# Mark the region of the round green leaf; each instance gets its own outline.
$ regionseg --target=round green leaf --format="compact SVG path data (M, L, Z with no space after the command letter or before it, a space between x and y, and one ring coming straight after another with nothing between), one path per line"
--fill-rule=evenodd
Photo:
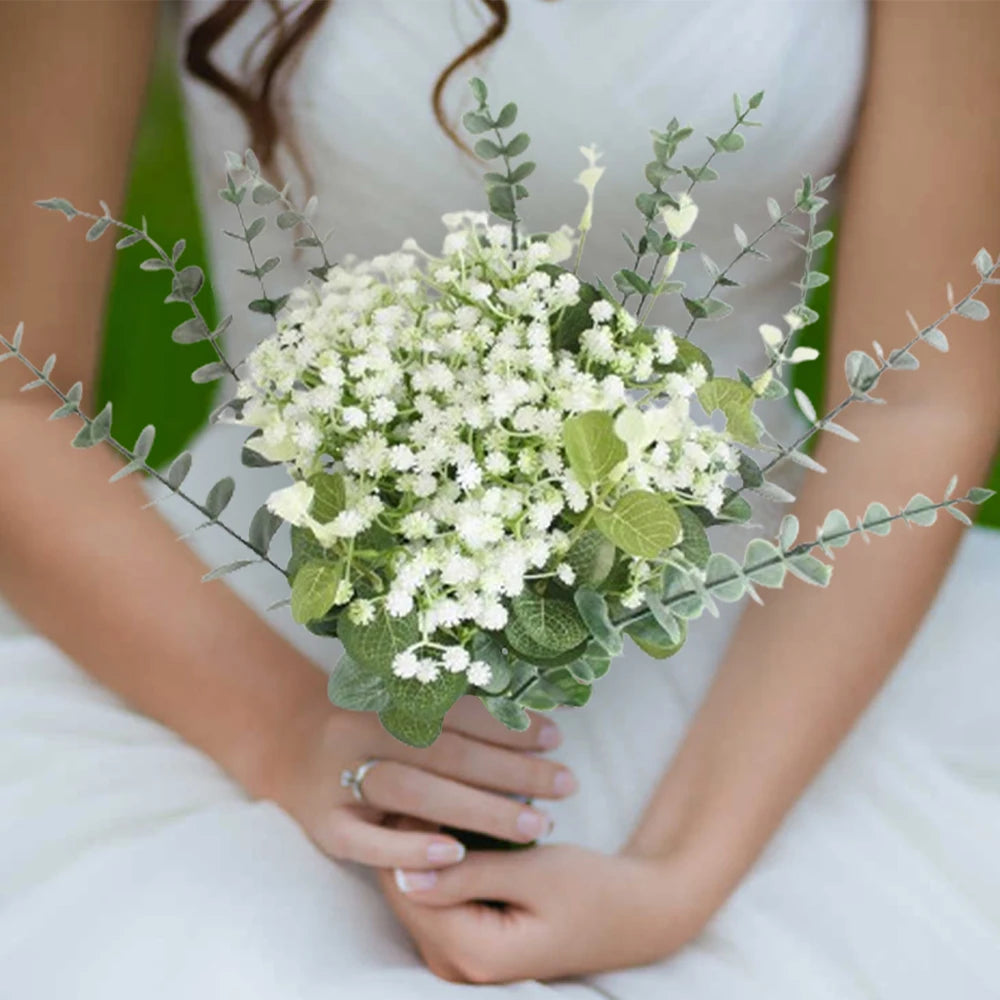
M518 596L512 603L512 621L515 631L520 630L539 647L549 651L552 656L567 653L590 638L589 631L575 608L566 601L541 596L526 592Z
M642 558L654 558L673 545L680 539L682 531L680 518L670 503L661 495L646 491L633 491L622 496L611 510L595 510L595 524L618 547L630 555Z
M569 418L563 423L563 440L568 463L581 485L587 488L607 478L617 465L626 460L628 454L626 444L614 433L614 421L610 413L602 411L588 411Z
M305 624L313 620L322 618L333 604L342 578L342 567L338 564L316 561L312 561L302 566L295 575L291 593L291 609L294 620L300 624Z

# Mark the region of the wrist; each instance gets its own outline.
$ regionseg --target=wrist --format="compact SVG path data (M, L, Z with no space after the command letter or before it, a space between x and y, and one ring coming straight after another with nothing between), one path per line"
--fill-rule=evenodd
M644 881L648 891L649 907L658 925L671 927L671 938L679 937L682 944L696 937L733 891L737 881L730 878L723 865L706 853L685 845L677 845L669 850L650 855L640 855L627 848L622 853L639 861L645 872ZM676 940L671 950L678 945Z
M286 678L288 682L279 695L263 704L250 707L234 729L218 761L253 798L284 802L288 795L288 787L302 768L305 758L334 709L325 695L326 678L318 669L303 661L302 669Z

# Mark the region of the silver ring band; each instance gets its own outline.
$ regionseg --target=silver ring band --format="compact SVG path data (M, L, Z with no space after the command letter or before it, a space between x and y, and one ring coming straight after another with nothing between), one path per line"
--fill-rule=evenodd
M364 803L365 799L362 786L365 778L375 765L381 762L380 758L371 757L362 762L355 770L345 769L341 772L340 782L341 786L350 789L355 799L359 802Z

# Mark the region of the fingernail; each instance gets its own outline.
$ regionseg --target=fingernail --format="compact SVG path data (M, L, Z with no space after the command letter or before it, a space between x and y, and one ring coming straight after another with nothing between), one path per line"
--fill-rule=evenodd
M427 855L428 861L432 863L458 863L465 857L466 849L461 843L453 841L442 841L440 842L433 842L428 846Z
M544 749L554 749L560 745L562 738L561 733L558 726L550 722L546 722L541 728L538 735L538 742L540 747Z
M537 812L529 811L524 811L517 818L516 825L518 832L527 838L536 839L550 831L552 824L548 816Z
M556 794L560 796L567 796L576 791L578 786L575 778L571 772L567 770L559 770L556 774L553 783L553 787Z
M397 867L394 871L394 879L399 890L404 893L429 889L435 885L438 875L432 871L406 871Z

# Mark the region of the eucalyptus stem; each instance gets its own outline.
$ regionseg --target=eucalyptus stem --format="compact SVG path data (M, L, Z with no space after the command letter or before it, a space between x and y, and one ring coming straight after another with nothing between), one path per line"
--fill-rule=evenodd
M811 541L781 548L777 554L745 565L738 570L715 579L700 590L694 587L661 598L660 603L666 608L698 596L701 591L710 593L714 590L721 590L730 584L750 578L755 574L786 562L790 558L809 554L818 548L828 551L832 547L840 547L856 535L870 533L885 534L877 529L889 527L895 522L902 520L910 521L925 514L948 508L957 508L960 503L976 504L983 502L968 494L961 497L947 499L938 503L929 503L918 506L909 505L897 513L860 521L853 527L823 535ZM616 621L615 625L621 629L650 616L651 611L644 609Z
M133 242L145 242L157 255L164 265L163 269L170 271L174 283L178 283L181 279L174 260L155 239L150 236L146 228L144 218L142 229L112 217L108 212L101 216L74 208L74 215L96 222L107 219L107 224L125 232L134 238ZM237 370L229 361L220 345L217 330L212 332L193 295L177 299L185 302L191 310L195 320L205 332L205 339L209 342L219 362L234 380L239 381Z
M744 257L752 254L757 250L760 243L798 211L797 206L786 211L745 246L741 248L738 254L720 271L707 291L701 298L705 299L709 298L720 284L728 277L730 272ZM692 316L685 331L681 334L682 338L688 339L699 320L699 317Z
M691 178L685 193L690 195L700 179L708 169L727 138L735 134L738 128L742 126L752 109L748 107L739 113L735 121L726 133L713 143L711 152ZM661 248L657 253L648 281L652 284L662 261L666 255ZM644 304L649 296L649 292L644 292L641 297L637 308L635 312L637 317L641 316ZM633 266L634 271L638 266L641 255L637 254L636 260ZM627 296L622 301L623 307L629 296Z
M333 266L327 254L324 239L319 233L306 213L309 209L307 204L306 208L302 211L297 210L284 191L279 191L279 199L283 209L298 216L298 224L305 226L313 242L313 247L318 250L322 259L324 270L328 272Z
M208 523L218 526L227 534L252 552L260 562L266 563L285 576L285 570L266 555L258 550L252 543L215 516L208 509L179 487L175 488L164 475L148 463L146 457L127 447L109 433L102 432L102 438L114 451L127 460L129 471L144 472L164 486L207 519ZM21 351L18 343L9 341L0 333L0 345L34 375L36 382L43 385L60 400L65 410L60 416L76 415L89 431L95 427L95 419L88 416L80 409L78 401L62 390L50 377L47 371L39 368ZM26 388L35 388L30 383Z
M494 123L492 131L496 138L497 144L501 150L504 150L501 156L508 176L512 175L512 167L510 158L507 152L498 126ZM518 248L518 225L519 219L516 207L516 196L513 202L514 206L511 221L511 249L515 252Z
M815 233L816 219L816 212L809 212L805 237L803 266L799 302L790 310L798 315L805 305L810 289L808 281L809 276L812 272L811 267L812 261L815 251L812 245ZM773 371L780 363L797 331L798 326L791 326L788 333L779 344L775 356L771 360L765 372Z
M778 454L761 468L766 473L790 454L796 451L827 425L834 422L838 416L854 402L871 400L866 390L874 388L885 372L897 366L893 361L909 353L911 349L941 327L948 320L961 313L963 306L970 302L985 285L997 283L993 278L1000 266L999 261L983 273L978 283L958 302L954 303L934 322L918 330L905 346L881 356L879 364L871 376L864 394L854 390L789 445L779 445Z

